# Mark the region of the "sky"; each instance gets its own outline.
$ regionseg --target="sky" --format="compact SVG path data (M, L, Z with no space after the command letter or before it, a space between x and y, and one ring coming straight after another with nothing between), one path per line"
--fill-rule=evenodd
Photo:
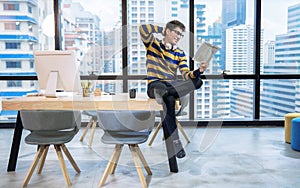
M288 7L294 5L299 4L300 2L299 0L263 0L262 7L262 28L264 28L265 32L265 36L266 40L270 39L271 40L275 40L275 35L278 34L283 34L287 32L287 17Z
M281 34L286 33L287 27L287 12L288 6L294 5L300 3L299 0L262 0L262 27L265 33L264 40L275 40L275 34ZM108 1L100 0L73 0L73 2L80 2L85 9L96 14L100 17L101 21L101 27L105 29L112 28L117 21L119 20L118 15L119 7L118 0L106 0ZM197 3L202 4L206 4L205 15L207 19L206 21L206 25L211 25L215 21L221 16L222 0L195 0L195 4ZM246 22L248 24L253 25L254 11L254 0L246 0L247 4L246 17L247 17ZM171 0L154 0L162 2Z
M119 18L118 17L120 8L119 7L119 1L121 0L73 0L73 2L80 2L80 4L84 7L86 11L89 11L98 15L101 20L100 25L104 30L111 29L119 20ZM101 2L101 3L98 2L102 1Z

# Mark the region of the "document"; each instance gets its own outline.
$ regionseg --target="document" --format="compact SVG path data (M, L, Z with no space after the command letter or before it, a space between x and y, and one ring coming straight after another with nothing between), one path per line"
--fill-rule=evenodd
M194 56L193 60L199 62L206 61L208 63L210 62L213 57L213 56L220 48L207 42L203 41L200 46L197 50Z

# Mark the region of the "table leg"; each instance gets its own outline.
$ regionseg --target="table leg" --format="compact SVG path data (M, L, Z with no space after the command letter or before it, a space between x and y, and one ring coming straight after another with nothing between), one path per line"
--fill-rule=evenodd
M163 127L164 138L168 138L166 139L165 140L167 153L169 164L170 172L172 172L177 173L178 171L178 167L175 153L173 145L173 141L168 130L167 131L167 127L163 125L162 127ZM163 117L162 111L159 113L161 113L161 117Z
M8 172L13 171L15 171L16 167L19 150L21 138L22 136L23 126L20 115L20 111L18 111L15 128L14 129L14 134L12 142L10 156L8 165L7 170Z

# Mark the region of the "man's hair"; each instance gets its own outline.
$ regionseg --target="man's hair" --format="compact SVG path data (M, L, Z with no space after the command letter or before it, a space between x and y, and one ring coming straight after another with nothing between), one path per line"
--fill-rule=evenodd
M171 21L166 24L166 28L172 30L173 30L177 27L178 27L183 31L185 31L185 25L179 21L177 20L173 20Z

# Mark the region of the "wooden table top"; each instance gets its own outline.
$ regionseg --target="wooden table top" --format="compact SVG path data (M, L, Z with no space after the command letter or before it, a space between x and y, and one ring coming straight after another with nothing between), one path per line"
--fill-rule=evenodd
M128 93L118 93L114 95L91 96L89 97L83 97L78 95L70 96L62 96L55 98L50 98L43 96L27 96L19 97L11 99L2 99L2 110L57 110L161 110L162 106L159 104L153 99L148 98L147 94L137 94L136 99L130 99Z

